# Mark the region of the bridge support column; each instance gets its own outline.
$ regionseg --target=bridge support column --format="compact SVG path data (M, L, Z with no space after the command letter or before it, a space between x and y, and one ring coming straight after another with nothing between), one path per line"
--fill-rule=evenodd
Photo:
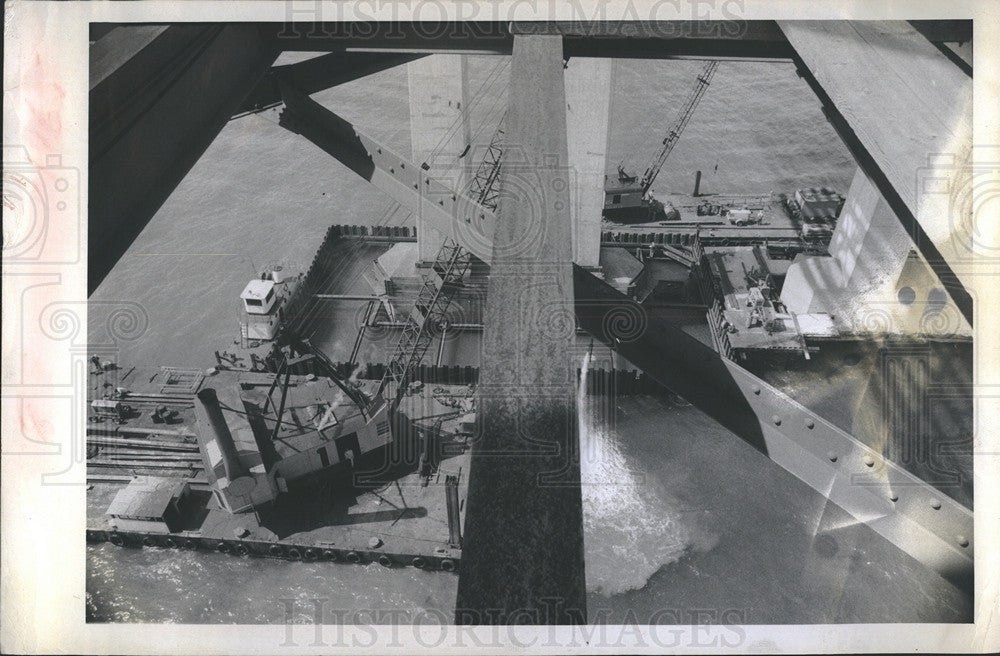
M571 195L571 215L573 226L573 245L574 261L582 267L599 267L601 214L604 201L604 185L611 91L611 74L612 60L574 57L568 63L565 73L567 110L568 154L572 174Z
M411 143L412 158L417 165L425 163L429 166L428 175L454 189L461 189L467 177L465 170L470 163L459 157L471 139L467 110L467 73L464 54L436 54L407 64L409 88ZM419 258L423 262L433 261L444 239L442 234L428 225L418 212L416 218Z
M575 371L570 352L575 336L572 235L561 36L542 35L514 36L507 144L500 177L501 204L494 237L477 402L477 434L473 443L462 564L456 608L456 624L577 624L586 622L582 513Z
M914 250L911 238L875 185L859 167L854 177L829 246L829 256L798 256L790 268L781 295L787 307L794 313L822 312L834 315L843 329L855 332L910 334L971 334L971 330L928 265Z
M911 239L871 180L858 167L849 190L829 248L830 255L838 262L843 278L845 294L862 297L874 294L885 298L887 290L894 297L894 288L912 247Z

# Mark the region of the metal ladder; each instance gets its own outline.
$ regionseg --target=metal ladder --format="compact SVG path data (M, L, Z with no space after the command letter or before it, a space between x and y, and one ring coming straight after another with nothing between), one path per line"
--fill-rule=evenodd
M435 275L423 275L423 284L412 309L407 318L401 335L379 385L376 398L383 394L391 384L396 388L392 391L390 411L396 410L414 368L421 362L433 339L430 328L443 322L451 302L462 286L463 279L471 268L472 254L462 248L450 238L446 238L439 251L432 266Z

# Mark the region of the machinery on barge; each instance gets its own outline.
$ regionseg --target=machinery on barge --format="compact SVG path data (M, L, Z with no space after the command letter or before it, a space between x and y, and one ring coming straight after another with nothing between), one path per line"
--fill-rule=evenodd
M627 174L622 164L618 165L617 179L606 185L603 218L618 223L646 223L656 221L675 221L681 217L676 209L668 203L656 199L651 193L652 186L702 98L718 67L719 61L709 61L697 79L696 84L686 100L680 115L662 142L662 147L656 157L647 167L641 178Z
M248 283L240 295L243 310L234 352L216 352L216 366L205 370L164 367L123 369L105 362L91 372L92 416L88 432L89 480L98 489L88 494L89 515L88 538L126 545L211 549L226 553L311 560L324 559L455 570L461 555L461 498L467 484L462 465L465 448L460 432L470 424L471 402L455 403L454 398L471 398L470 388L427 387L411 379L430 341L426 329L436 320L447 295L458 288L470 262L460 257L438 267L439 285L428 281L418 300L412 326L405 331L377 386L350 379L347 370L299 335L318 281L328 277L323 267L338 239L326 239L307 274L291 274L272 266ZM410 519L388 535L379 529L381 517L359 523L356 512L387 501L386 485L393 485L399 496L395 521ZM420 422L428 404L461 407L428 426ZM345 508L339 499L352 496L358 503Z

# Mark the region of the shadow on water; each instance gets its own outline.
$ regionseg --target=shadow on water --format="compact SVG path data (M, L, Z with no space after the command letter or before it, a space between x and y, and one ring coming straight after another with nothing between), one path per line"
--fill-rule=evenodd
M712 349L659 316L650 315L644 307L600 280L579 265L574 265L575 306L578 321L583 329L615 350L662 385L673 391L682 391L685 399L766 455L767 451L758 419L720 356Z

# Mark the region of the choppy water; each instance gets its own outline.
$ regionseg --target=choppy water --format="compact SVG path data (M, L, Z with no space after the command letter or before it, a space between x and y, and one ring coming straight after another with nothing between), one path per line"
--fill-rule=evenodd
M388 569L376 564L360 565L307 562L288 563L264 559L234 557L215 553L178 551L156 548L131 549L106 544L88 545L86 603L88 620L118 622L221 623L258 624L312 621L317 601L330 618L343 611L401 611L412 617L424 612L446 617L452 616L458 576L410 568Z
M121 300L140 304L148 326L139 338L118 343L120 362L205 366L236 324L238 294L249 276L270 260L307 264L330 223L401 224L410 220L399 207L310 144L277 126L277 112L269 111L230 122L90 300L90 342L105 339L107 314ZM330 608L434 609L451 614L458 577L415 570L316 563L288 563L153 549L119 549L106 544L87 546L87 616L90 621L138 622L265 623L286 621L287 600L328 599ZM790 64L724 62L654 187L658 191L690 192L695 169L704 171L704 192L790 191L801 186L828 185L845 190L855 166L819 110L818 102ZM613 607L618 596L645 587L655 573L689 552L713 549L715 537L693 521L664 482L668 474L649 463L660 436L654 433L619 436L605 425L601 410L588 401L580 404L584 460L583 470L588 588ZM703 63L633 60L616 62L608 161L609 174L624 156L627 167L640 172L653 155ZM404 67L318 94L317 98L401 152L409 153L407 79ZM480 101L473 104L473 132L488 140L508 69L501 58L473 57L471 80Z
M689 550L705 550L712 547L716 538L680 513L681 502L659 483L657 475L629 452L628 443L634 440L657 439L656 435L619 435L610 419L606 400L587 396L581 388L578 398L578 409L581 445L581 478L584 507L585 551L588 590L608 597L643 587L648 579L663 566L677 561ZM581 376L586 376L590 357L585 357Z

